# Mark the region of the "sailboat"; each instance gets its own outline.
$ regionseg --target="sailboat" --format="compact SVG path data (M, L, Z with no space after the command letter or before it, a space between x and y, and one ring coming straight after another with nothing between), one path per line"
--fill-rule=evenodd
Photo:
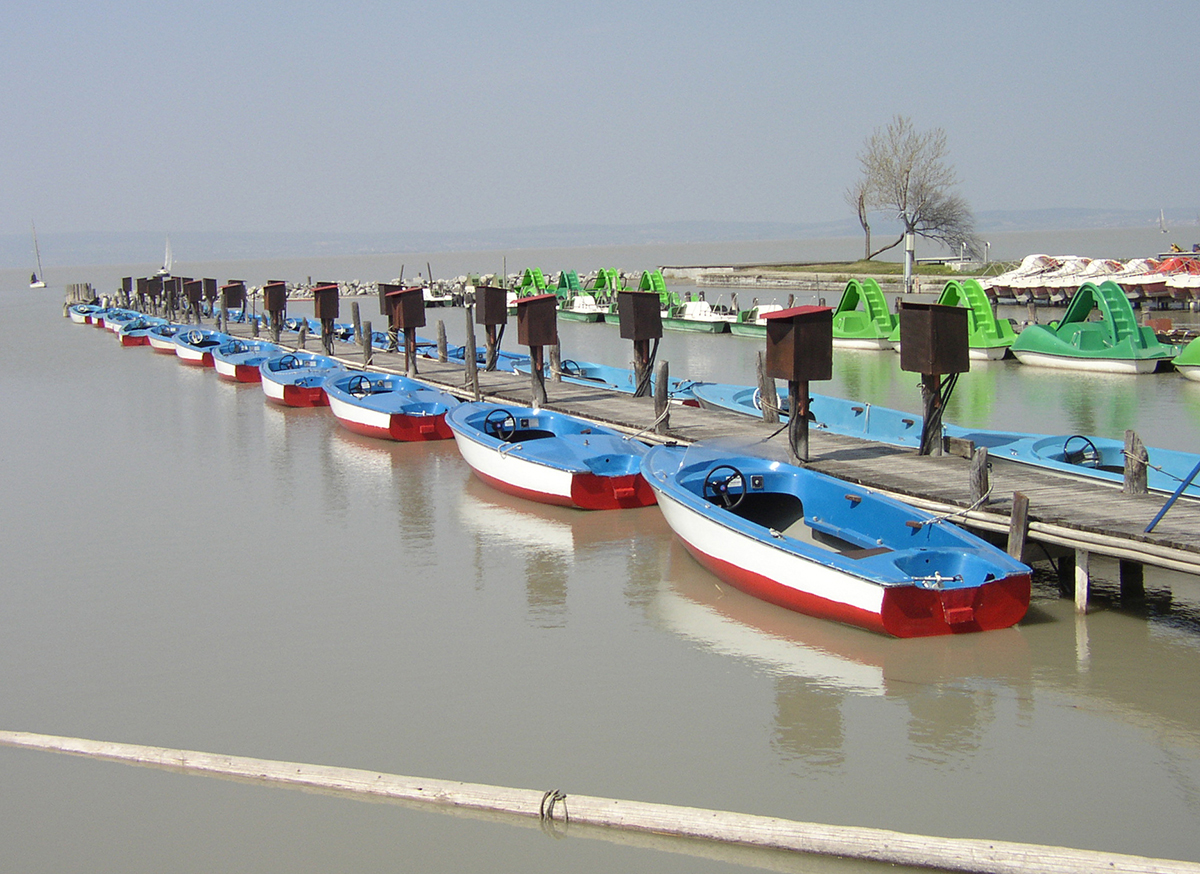
M168 235L166 239L164 261L163 265L157 273L157 276L166 277L171 275L173 264L173 259L169 237Z
M32 273L29 285L30 289L36 289L45 288L44 273L40 259L40 252L37 241L35 225L31 222L31 227L33 234L33 241L37 268L36 272Z

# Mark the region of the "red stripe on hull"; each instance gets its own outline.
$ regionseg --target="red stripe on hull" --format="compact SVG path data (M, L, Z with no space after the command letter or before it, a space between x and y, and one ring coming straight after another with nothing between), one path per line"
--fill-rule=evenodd
M901 638L932 636L1000 629L1014 625L1025 615L1030 597L1030 577L1026 574L1010 576L975 588L939 591L911 586L885 588L880 614L804 592L707 554L686 541L681 541L698 562L730 585L763 600L803 614L834 621Z
M120 342L123 347L131 347L145 345L149 345L149 341L147 337L141 336L119 335Z
M218 377L228 381L242 383L252 383L261 381L261 373L257 366L252 367L241 364L234 365L234 374L223 373L219 370L217 370Z
M306 387L294 385L283 385L283 404L292 407L308 407L329 406L328 398L322 386ZM278 402L276 398L267 399Z
M400 442L416 442L451 439L453 434L446 422L444 414L436 416L409 416L394 414L390 417L390 427L386 429L338 418L339 423L354 433L379 439L388 439Z
M574 501L569 497L541 492L524 488L504 480L497 479L472 468L473 473L488 485L502 492L535 502L566 507L577 507Z

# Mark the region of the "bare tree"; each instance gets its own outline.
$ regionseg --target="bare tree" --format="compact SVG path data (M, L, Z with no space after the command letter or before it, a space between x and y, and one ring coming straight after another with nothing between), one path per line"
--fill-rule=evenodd
M868 182L867 177L864 175L844 191L844 200L855 210L865 236L864 251L864 260L870 260L872 256L871 249L871 231L869 223Z
M940 128L918 133L909 117L896 115L886 127L877 129L866 141L862 152L858 156L864 175L846 191L847 201L857 209L860 221L867 236L866 255L867 260L900 244L908 232L956 249L964 243L973 254L977 249L973 216L965 199L953 191L958 182L954 168L948 163L946 133ZM894 211L904 230L896 240L872 252L866 214L871 210Z

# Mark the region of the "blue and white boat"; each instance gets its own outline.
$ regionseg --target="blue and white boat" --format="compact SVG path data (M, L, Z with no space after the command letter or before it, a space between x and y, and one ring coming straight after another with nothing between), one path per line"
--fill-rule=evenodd
M227 380L245 383L261 381L260 365L265 361L278 355L281 350L275 344L264 341L235 338L216 347L212 352L215 370L218 376Z
M874 492L813 471L757 457L732 455L700 446L651 448L641 467L671 528L698 562L724 581L756 597L805 614L830 619L897 637L916 637L991 630L1013 626L1025 615L1030 599L1030 569L998 549L944 520Z
M68 306L68 315L72 322L78 324L91 324L93 319L105 311L105 308L95 304L85 303L75 303Z
M175 337L180 331L188 330L188 326L167 322L163 324L155 325L147 330L146 336L152 351L161 354L176 355L176 348Z
M561 359L559 374L562 381L579 385L591 386L632 395L637 387L634 372L630 369L626 369L584 361L580 362L570 359ZM670 400L693 406L698 405L692 389L699 383L685 379L670 378L668 382L668 396ZM527 361L516 364L515 371L519 373L530 374L531 364ZM650 392L653 393L656 381L652 373L650 380Z
M448 439L453 436L445 420L447 412L461 402L451 395L421 382L397 375L354 371L331 374L323 384L331 411L342 426L355 433L371 437L401 441L422 441Z
M136 319L125 323L117 332L118 338L122 346L140 346L149 344L149 332L154 327L169 324L166 320L161 318L143 315Z
M131 323L142 317L141 313L133 310L118 308L110 308L105 312L103 320L105 328L115 334L119 332L124 325Z
M272 356L261 362L259 368L262 389L267 400L286 406L301 407L329 406L323 384L333 372L346 370L341 364L327 356L301 351Z
M921 416L873 404L820 395L810 395L811 428L901 447L919 448L922 426ZM711 409L722 409L757 417L762 415L762 394L757 388L727 384L703 383L693 387L693 393L700 406ZM790 405L786 390L779 392L780 422L787 422Z
M208 329L196 327L185 328L174 335L175 353L182 363L190 365L210 367L214 366L213 351L220 345L230 342L233 338L224 333Z
M501 491L543 503L593 510L641 507L654 503L656 498L641 474L641 462L647 446L614 430L560 413L484 403L465 403L451 410L446 418L462 456L480 479Z

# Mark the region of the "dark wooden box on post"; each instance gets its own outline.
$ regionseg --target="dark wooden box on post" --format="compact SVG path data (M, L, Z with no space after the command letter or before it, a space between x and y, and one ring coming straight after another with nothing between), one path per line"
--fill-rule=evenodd
M184 283L184 296L194 311L198 313L201 305L203 288L201 280L190 280Z
M660 339L663 335L659 297L656 293L635 291L627 292L623 291L618 293L618 311L620 315L620 338L637 341Z
M286 293L286 284L281 281L269 281L263 288L264 307L268 313L282 313L286 311L287 298Z
M800 306L773 312L766 315L766 337L765 370L768 377L794 382L824 381L832 378L832 308L817 306Z
M221 288L221 298L222 304L225 309L234 309L244 307L245 299L245 285L243 281L237 280L232 280Z
M339 314L339 286L335 283L322 283L313 288L314 304L314 316L322 322L335 320Z
M162 277L155 276L147 278L147 293L153 298L157 298L163 294L164 290L164 285Z
M557 325L557 296L552 293L521 298L517 302L517 315L518 343L523 346L532 347L545 347L554 346L558 344Z
M141 297L149 296L149 280L145 277L140 277L136 279L136 287L138 296ZM158 295L156 293L152 299L156 299Z
M389 309L390 326L398 330L404 330L424 327L426 323L423 287L400 288L388 292L386 297Z
M379 297L380 314L391 319L391 313L387 298L388 295L403 288L402 284L386 283L379 282L377 285Z
M123 277L121 281L121 287L123 292L127 297L133 293L133 277Z
M217 280L214 278L203 278L204 298L211 304L215 303L217 296Z
M932 375L943 375L970 371L967 308L942 304L902 302L899 315L901 339L900 366L903 371Z
M507 291L503 288L491 286L478 286L475 290L475 323L486 326L493 326L506 325L508 320L507 301Z

